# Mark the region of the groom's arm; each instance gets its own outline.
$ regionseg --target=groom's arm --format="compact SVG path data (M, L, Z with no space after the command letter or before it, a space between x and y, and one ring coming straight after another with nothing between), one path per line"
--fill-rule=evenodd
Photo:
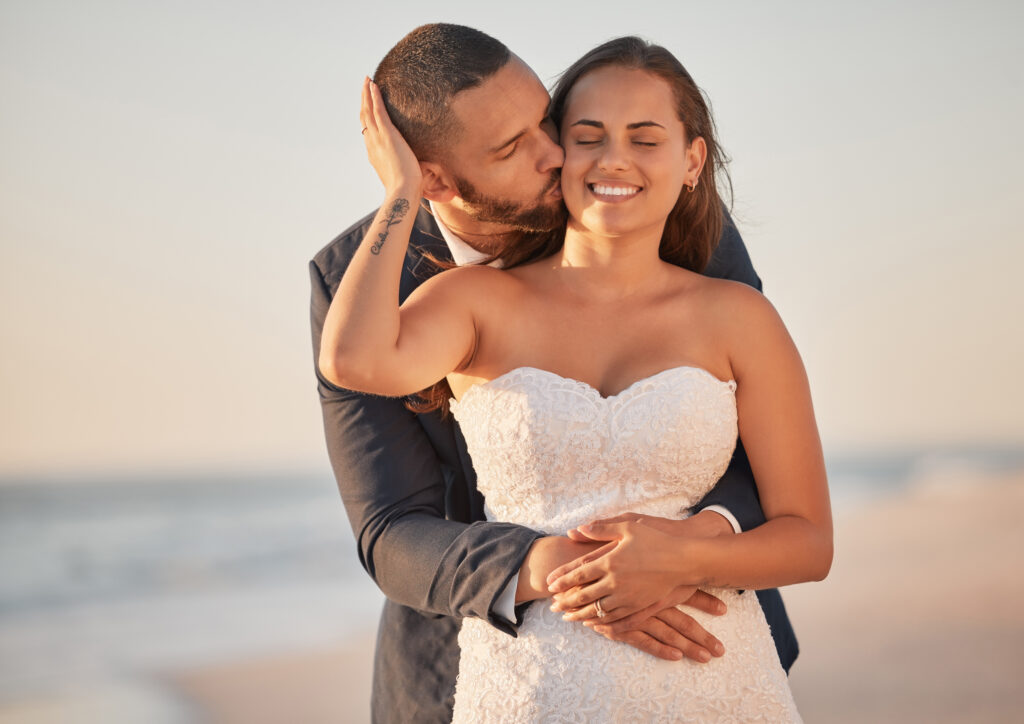
M752 529L764 523L765 519L758 495L755 481L741 441L737 439L737 446L728 469L718 483L694 508L694 513L713 507L727 511L734 519L740 528L739 532ZM704 273L708 276L742 282L762 291L762 283L754 268L748 252L733 220L726 210L721 239Z
M481 618L514 635L515 624L496 614L497 601L517 572L539 533L520 526L501 523L463 523L445 519L445 495L447 488L438 456L418 419L399 399L377 397L340 389L328 384L317 370L318 384L329 456L358 545L360 561L379 587L393 601L423 611L452 616ZM312 289L311 316L315 360L324 319L330 303L331 291L315 261L310 266Z

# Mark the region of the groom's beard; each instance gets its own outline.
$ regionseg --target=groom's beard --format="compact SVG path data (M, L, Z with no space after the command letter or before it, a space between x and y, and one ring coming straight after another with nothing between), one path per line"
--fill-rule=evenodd
M457 176L454 179L459 194L465 203L467 212L475 219L482 222L503 224L517 230L532 232L545 232L563 227L567 219L567 211L561 199L553 198L547 195L560 181L560 171L554 170L551 175L549 182L533 204L527 205L502 200L479 193L469 181Z

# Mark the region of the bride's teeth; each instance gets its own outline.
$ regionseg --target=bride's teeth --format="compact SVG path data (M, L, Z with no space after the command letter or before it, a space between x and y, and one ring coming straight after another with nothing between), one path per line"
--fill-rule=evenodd
M634 187L629 188L625 187L610 187L594 184L592 187L595 193L603 195L614 196L621 196L632 195L638 192L639 189Z

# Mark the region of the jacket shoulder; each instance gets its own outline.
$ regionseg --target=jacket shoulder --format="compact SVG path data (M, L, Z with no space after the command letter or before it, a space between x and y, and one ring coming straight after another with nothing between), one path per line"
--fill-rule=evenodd
M369 230L377 211L374 210L343 231L324 247L313 257L311 264L316 267L327 286L333 289L340 280L357 249ZM418 259L426 252L436 255L446 256L446 246L429 210L421 205L418 210L410 242L410 252L408 256L414 256Z

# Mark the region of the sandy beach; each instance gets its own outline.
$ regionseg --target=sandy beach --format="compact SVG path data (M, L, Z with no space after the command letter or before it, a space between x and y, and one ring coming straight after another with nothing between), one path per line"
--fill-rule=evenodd
M825 583L792 587L783 592L803 647L790 678L802 715L809 722L1002 722L1016 719L1024 708L1024 692L1019 685L1024 669L1024 583L1018 559L1024 550L1024 528L1019 523L1019 511L1024 504L1024 474L968 482L951 478L913 485L907 492L840 515L836 522L836 559L830 576ZM368 692L373 641L369 636L344 648L285 656L187 672L173 677L174 686L213 722L368 722Z
M832 572L824 583L795 586L783 592L801 643L801 654L790 676L803 717L809 722L995 722L1019 720L1024 706L1024 584L1018 560L1024 551L1024 526L1019 525L1019 511L1024 504L1024 474L989 476L970 474L931 475L898 493L853 507L847 504L836 517L836 554ZM170 671L154 676L113 676L70 683L59 692L28 694L0 705L0 722L32 723L133 721L274 724L281 722L367 722L375 621L369 616L364 631L341 645Z

